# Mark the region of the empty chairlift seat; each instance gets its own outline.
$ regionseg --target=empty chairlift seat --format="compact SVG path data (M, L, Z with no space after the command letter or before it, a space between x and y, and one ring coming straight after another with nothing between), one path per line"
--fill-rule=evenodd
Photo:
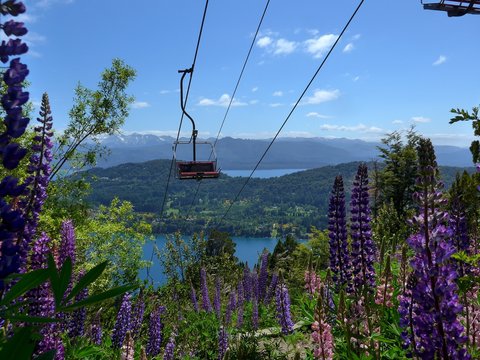
M199 180L207 178L218 178L220 174L216 167L216 161L177 161L177 172L179 180L191 179L195 179Z
M441 0L434 2L422 2L424 9L429 10L434 10L445 11L449 17L455 17L462 16L466 14L480 14L480 0L468 0L464 1L458 0Z

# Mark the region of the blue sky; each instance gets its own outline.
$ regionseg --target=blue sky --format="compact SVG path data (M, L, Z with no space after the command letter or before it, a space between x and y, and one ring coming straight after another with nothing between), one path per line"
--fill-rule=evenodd
M479 68L476 64L480 55L477 37L480 32L480 18L473 15L449 19L445 13L423 10L419 1L367 0L284 129L282 136L342 137L377 140L387 132L416 125L417 130L438 144L469 146L472 130L469 124L448 125L451 107L470 108L479 104ZM95 87L102 70L110 65L112 58L118 57L137 70L138 76L128 91L137 98L124 127L125 132L150 132L175 136L180 118L178 69L187 68L192 63L204 2L199 0L150 0L138 1L115 0L27 0L28 12L23 18L30 30L27 38L31 50L25 60L30 67L31 99L37 103L44 91L49 92L56 130L66 127L76 85L79 81L87 87ZM268 138L274 135L357 4L357 1L272 0L221 135L246 138ZM216 136L265 3L259 0L210 0L187 108L195 119L201 136ZM181 132L187 134L191 131L187 122Z

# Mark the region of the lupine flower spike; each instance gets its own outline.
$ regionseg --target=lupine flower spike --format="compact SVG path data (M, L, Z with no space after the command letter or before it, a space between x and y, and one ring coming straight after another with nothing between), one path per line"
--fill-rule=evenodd
M161 306L151 312L150 316L149 325L149 336L146 351L149 356L153 357L159 354L161 349L162 337L163 325L161 317L164 311L165 311L165 307Z
M202 304L203 309L207 312L211 312L213 310L212 307L209 296L208 288L207 283L207 276L206 272L204 268L201 268L200 279L201 284Z
M331 331L331 327L326 320L326 317L324 313L323 308L324 301L321 294L324 291L319 291L319 295L315 312L315 320L312 326L313 333L312 334L312 339L314 343L314 358L324 360L333 360L334 349L332 332Z
M126 335L129 330L130 332L131 324L131 295L127 293L123 296L113 332L112 337L112 345L116 348L120 348L123 344Z
M339 174L335 179L331 197L330 197L328 217L328 225L330 249L330 267L334 284L337 289L349 285L350 279L350 261L348 251L345 203L345 198L343 180Z
M277 317L280 324L282 333L286 335L293 331L293 322L291 318L290 305L290 299L287 287L283 282L276 288L276 303Z
M225 355L228 348L228 334L224 326L221 326L219 331L218 340L218 360L223 360Z

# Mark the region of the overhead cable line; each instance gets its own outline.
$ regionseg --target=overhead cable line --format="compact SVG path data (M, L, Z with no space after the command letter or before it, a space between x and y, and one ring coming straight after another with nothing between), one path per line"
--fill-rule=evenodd
M184 102L185 106L188 100L189 93L191 85L193 74L200 45L202 35L208 7L209 0L206 0L201 23L197 40L194 57L191 68L192 70L190 74L188 85ZM160 214L160 220L162 219L163 215L169 187L174 161L174 156L172 155L169 172L168 176L161 209ZM147 268L147 277L153 280L150 274L150 269L153 259L154 252L154 248L152 248L149 265ZM182 113L179 126L176 138L176 142L178 142L184 117L184 111ZM177 146L175 143L175 147Z
M232 104L245 69L250 57L250 55L254 46L266 13L269 6L270 0L267 0L263 11L258 24L247 54L245 59L240 73L235 86L231 97L225 113L223 118L213 146L215 148L227 117ZM191 203L185 219L188 219L192 209L197 197L201 185L200 181ZM213 151L210 154L209 159L211 158Z
M238 199L238 198L243 191L255 172L282 130L308 90L330 55L333 51L359 10L363 4L365 0L361 0L355 10L352 14L339 35L321 63L308 83L284 121L264 152L257 163L247 179L242 186L220 220L217 224L217 227L222 223L228 214L231 209L233 205Z

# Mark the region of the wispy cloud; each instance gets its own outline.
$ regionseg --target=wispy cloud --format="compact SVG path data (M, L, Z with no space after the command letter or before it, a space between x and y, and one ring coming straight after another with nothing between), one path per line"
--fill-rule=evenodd
M393 119L392 124L403 124L403 121L401 120L394 120Z
M411 118L412 121L418 123L427 123L431 122L431 119L426 117L420 116L415 116Z
M265 48L272 44L273 43L273 39L271 37L267 36L263 36L257 40L256 45L260 47L261 48Z
M344 53L348 53L352 51L355 47L353 43L349 43L344 47L343 51Z
M276 41L274 47L273 53L276 55L289 54L295 51L296 47L297 47L297 43L293 41L289 41L285 39L281 38Z
M140 109L149 107L151 106L148 102L144 101L137 101L132 104L132 108L136 109Z
M338 37L338 35L332 34L327 34L314 38L305 40L304 43L307 52L311 54L316 58L322 57L331 47Z
M281 103L272 103L268 105L271 107L279 107L285 105Z
M326 124L325 124L320 126L321 131L322 130L329 131L340 131L351 132L370 133L374 133L376 134L385 132L385 130L375 126L367 126L363 124L359 124L355 126L336 125Z
M317 112L310 112L306 114L306 117L318 118L323 119L329 119L332 117L330 116L321 114Z
M227 94L222 94L219 99L215 100L214 99L204 98L199 101L197 105L202 106L213 106L228 107L230 103L231 97ZM234 98L231 104L232 107L239 106L245 106L248 104L235 99Z
M169 90L161 90L160 93L162 95L168 94L172 92Z
M276 97L280 97L283 96L283 91L275 91L272 95Z
M340 91L338 89L332 90L325 90L317 89L312 96L306 98L302 103L303 104L318 104L330 101L337 99L340 95Z
M441 65L441 64L445 63L447 59L446 56L442 55L440 55L437 60L434 61L432 65L435 66Z
M259 103L259 100L255 99L254 100L250 100L249 103L249 104L253 105Z
M254 92L258 91L258 87L254 87L250 90L253 92Z
M360 76L355 76L353 79L354 82L357 82L360 78Z

